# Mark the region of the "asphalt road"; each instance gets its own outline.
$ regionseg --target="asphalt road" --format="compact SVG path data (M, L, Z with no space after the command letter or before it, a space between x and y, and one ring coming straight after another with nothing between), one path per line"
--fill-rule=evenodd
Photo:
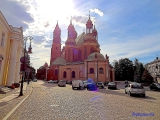
M130 97L124 93L124 84L118 82L118 89L116 90L100 89L96 91L78 90L72 90L71 84L64 87L59 87L54 83L47 83L44 81L40 81L36 82L32 82L33 90L31 94L16 110L7 120L117 120L121 119L126 120L135 120L139 119L150 120L154 119L155 120L160 120L160 92L155 91L151 91L146 86L146 98L140 97Z

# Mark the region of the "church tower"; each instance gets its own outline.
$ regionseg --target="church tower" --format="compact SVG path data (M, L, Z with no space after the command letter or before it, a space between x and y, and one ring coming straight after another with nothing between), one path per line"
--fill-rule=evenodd
M70 62L75 60L76 59L77 51L79 50L75 49L76 41L75 40L77 37L77 33L72 23L72 19L71 17L70 24L68 27L68 35L67 39L65 43L66 47L65 48L65 59Z
M51 51L50 66L51 64L56 58L61 56L61 29L59 27L58 22L57 20L57 24L53 33L53 39Z

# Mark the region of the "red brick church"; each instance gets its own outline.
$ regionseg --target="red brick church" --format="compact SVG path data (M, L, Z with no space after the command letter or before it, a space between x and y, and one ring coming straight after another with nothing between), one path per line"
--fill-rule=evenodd
M68 27L68 36L64 46L62 50L61 47L61 30L57 22L56 26L53 33L53 40L51 50L50 64L47 69L47 67L46 66L47 74L47 80L53 79L54 80L65 80L69 81L81 79L81 80L85 80L89 78L92 78L95 82L100 81L104 82L109 81L113 81L114 79L114 70L112 66L110 65L109 60L109 56L107 56L107 53L104 57L100 52L100 46L98 42L98 33L90 18L90 14L88 20L86 23L86 32L81 33L78 37L71 18L70 23Z

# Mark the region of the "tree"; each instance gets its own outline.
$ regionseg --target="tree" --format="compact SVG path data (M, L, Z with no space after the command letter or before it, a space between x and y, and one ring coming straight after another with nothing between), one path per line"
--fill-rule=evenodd
M120 80L119 65L119 64L117 60L114 60L113 65L115 73L115 80Z
M118 61L116 62L115 63L115 67L114 65L115 71L116 80L129 80L133 81L133 77L134 73L133 69L133 65L132 61L127 58L123 58L119 60L119 63Z
M141 78L143 83L147 83L151 84L153 82L153 78L150 74L146 68L143 72L142 77Z
M141 78L144 70L145 69L142 63L140 62L139 61L139 60L135 58L134 63L134 81L139 82L141 82Z

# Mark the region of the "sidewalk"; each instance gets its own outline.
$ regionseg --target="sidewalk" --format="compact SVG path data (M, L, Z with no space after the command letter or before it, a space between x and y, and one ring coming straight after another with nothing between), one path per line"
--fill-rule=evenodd
M5 94L0 94L0 120L1 120L10 114L11 110L12 112L14 108L20 103L24 101L27 97L28 96L31 94L32 90L32 85L31 81L29 85L28 86L26 82L24 82L23 87L23 96L19 96L20 92L20 86L19 88L11 89L11 91L10 91Z

